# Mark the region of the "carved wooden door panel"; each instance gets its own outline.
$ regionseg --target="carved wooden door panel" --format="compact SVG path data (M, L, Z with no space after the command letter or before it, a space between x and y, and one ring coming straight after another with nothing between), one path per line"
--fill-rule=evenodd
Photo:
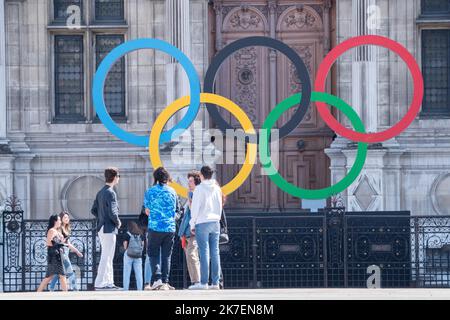
M215 1L211 9L211 22L212 55L226 45L240 38L259 35L274 37L286 43L299 53L307 66L313 84L316 71L330 44L330 0L318 1L295 1L287 0L245 1L246 5L241 5L242 1L223 0ZM216 77L216 92L231 99L246 111L256 129L260 128L269 111L278 103L295 93L301 92L301 83L291 62L281 53L277 53L270 49L261 47L249 47L237 51L224 62ZM279 170L284 178L299 187L316 189L326 187L329 183L329 161L323 150L330 145L333 134L322 121L312 103L301 124L291 134L280 141ZM301 208L301 200L286 194L280 190L265 176L261 174L260 164L256 164L247 182L227 198L227 210L246 211L293 211ZM223 184L231 180L239 170L240 165L222 164L217 166L219 181ZM280 119L277 123L278 128L288 121L296 109L291 107ZM229 113L221 111L223 116L235 127L239 127L238 123Z

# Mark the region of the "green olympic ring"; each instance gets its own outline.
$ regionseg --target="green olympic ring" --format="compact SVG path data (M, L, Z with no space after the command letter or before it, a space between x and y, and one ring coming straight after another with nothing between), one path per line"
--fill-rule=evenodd
M298 187L288 182L280 175L270 159L269 143L270 139L270 131L283 112L296 105L301 97L301 94L295 94L281 102L270 112L263 124L262 129L268 133L265 136L259 143L259 149L262 166L269 178L273 182L281 189L292 196L304 199L324 199L341 192L353 183L359 175L363 168L366 159L368 147L368 143L359 142L355 161L349 173L341 180L335 184L326 188L311 190ZM365 129L361 120L355 111L347 104L342 100L337 97L327 93L319 92L312 92L311 101L322 102L327 103L335 107L344 113L349 119L356 131L361 133L365 133Z

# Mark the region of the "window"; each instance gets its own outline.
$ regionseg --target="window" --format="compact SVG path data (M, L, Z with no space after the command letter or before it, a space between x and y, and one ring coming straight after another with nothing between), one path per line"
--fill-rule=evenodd
M127 28L124 18L124 0L53 0L53 18L48 28L54 38L54 62L53 66L54 82L54 104L53 121L59 123L73 123L98 121L92 103L92 80L97 67L106 55L115 47L124 42ZM111 69L106 78L104 92L105 102L108 111L115 121L124 122L126 118L125 58L121 57ZM79 6L81 15L87 21L79 27L66 26L68 8L73 5Z
M125 61L123 57L115 63L109 72L105 84L104 95L105 103L111 116L114 117L125 117ZM114 48L123 42L123 35L96 35L96 63L97 67L106 55Z
M72 119L79 120L83 119L84 99L83 51L83 37L78 35L71 36L61 35L55 37L55 95L56 119Z
M424 97L422 106L421 117L450 117L450 26L448 23L450 16L450 0L421 0L421 14L417 21L421 30L421 49L422 71L424 79Z
M421 5L421 9L422 15L439 15L441 16L446 15L450 15L450 1L448 0L422 0Z
M95 0L95 20L98 22L102 22L123 21L124 19L124 4L123 0Z
M82 12L83 5L83 1L81 0L54 0L53 3L54 21L58 23L65 23L69 15L67 11L70 6L75 5L79 7L81 12Z
M449 88L450 84L450 51L450 30L422 30L422 71L424 79L424 83L425 89L422 113L437 114L450 114L450 92Z

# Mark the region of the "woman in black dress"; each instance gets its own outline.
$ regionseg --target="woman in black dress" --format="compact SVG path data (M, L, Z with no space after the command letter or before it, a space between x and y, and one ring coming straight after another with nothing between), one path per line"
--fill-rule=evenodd
M44 290L52 279L54 275L58 275L60 282L62 291L67 291L67 285L64 267L63 262L63 255L64 239L62 235L58 230L61 225L61 218L57 215L52 215L49 219L49 224L47 230L47 248L48 252L47 257L47 270L45 279L41 283L37 291L40 292Z
M59 215L61 219L61 225L58 231L63 236L64 242L67 246L64 247L63 263L68 280L68 283L73 291L78 291L78 287L77 283L76 274L72 265L71 261L69 257L69 251L74 252L79 258L83 257L82 253L74 246L70 243L69 239L71 234L71 225L69 213L63 210ZM54 292L56 285L57 281L59 277L55 275L49 285L49 290Z

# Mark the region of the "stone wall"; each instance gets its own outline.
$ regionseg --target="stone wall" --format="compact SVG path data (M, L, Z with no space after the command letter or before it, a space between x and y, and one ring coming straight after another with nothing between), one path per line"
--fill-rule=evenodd
M117 139L106 130L102 124L91 120L84 123L54 123L52 119L54 111L53 66L53 35L70 31L49 27L51 19L51 0L7 0L5 4L6 52L6 112L0 112L0 123L7 123L7 136L0 149L0 196L3 200L7 195L14 194L20 198L27 218L44 218L63 209L69 209L77 219L90 217L89 209L96 192L103 183L103 171L106 166L114 165L121 169L121 182L117 190L122 214L139 214L144 191L149 184L152 171L147 149L127 144ZM155 118L171 99L179 97L182 93L183 80L180 72L171 73L166 67L170 59L167 55L151 50L142 50L126 56L126 99L127 121L120 126L137 134L148 135ZM167 14L176 14L187 22L188 33L193 31L188 46L190 56L201 78L206 68L208 57L207 2L202 0L191 0L183 12L168 13L165 0L125 0L126 40L145 37L171 40L169 32L177 27L168 23ZM190 168L172 167L174 176L182 175ZM91 84L92 74L85 74L87 89ZM88 94L85 101L89 110L93 108ZM89 56L85 55L85 61L92 63L94 52ZM2 68L0 58L0 76Z
M418 116L408 129L400 136L380 144L372 145L363 171L357 181L343 193L347 207L351 210L411 210L413 215L425 215L450 214L450 197L448 192L450 184L450 119L427 118ZM359 59L357 50L348 51L337 63L337 95L356 109L366 126L366 130L372 132L385 130L399 121L406 113L412 98L413 89L412 80L405 63L394 53L382 48L371 46L369 59ZM420 0L400 0L394 1L382 0L338 0L337 5L337 43L359 34L356 25L363 19L363 26L367 20L358 13L358 2L364 4L366 8L375 5L380 9L379 23L375 29L358 30L370 34L376 34L386 36L400 43L407 48L421 65L421 46L420 31L423 26L415 24L420 12ZM355 156L356 150L346 139L338 138L326 152L331 159L332 183L339 181L350 168ZM343 123L348 123L342 118Z

